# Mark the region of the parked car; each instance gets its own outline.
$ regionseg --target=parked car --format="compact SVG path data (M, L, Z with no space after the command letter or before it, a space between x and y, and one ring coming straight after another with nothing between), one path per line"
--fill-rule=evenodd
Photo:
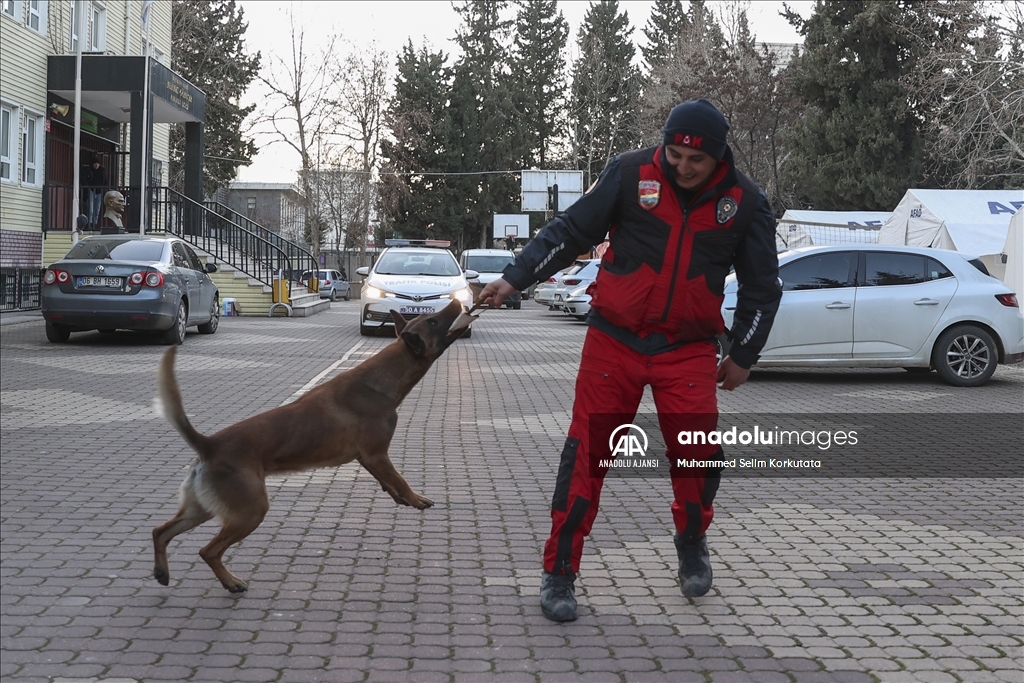
M386 326L394 328L390 311L396 311L409 319L421 314L432 314L447 306L451 300L458 300L467 311L474 298L468 280L479 276L473 269L464 272L448 248L450 242L438 240L415 240L395 239L386 241L386 247L372 267L361 267L356 272L365 278L361 290L360 334L373 335ZM473 330L468 330L461 338L469 338Z
M563 307L564 312L580 321L584 321L589 313L590 309L591 295L586 292L587 287L583 286L569 292L564 302Z
M992 376L998 363L1016 363L1024 359L1024 321L1014 293L1004 283L982 272L960 253L945 250L887 245L839 245L795 249L778 255L783 292L779 311L757 366L762 367L902 367L910 371L935 370L943 381L954 386L980 386ZM736 304L737 281L734 274L725 279L723 311L727 329L731 326Z
M49 342L66 342L72 332L92 330L107 332L122 329L160 332L166 344L181 344L187 327L196 326L201 334L213 334L218 328L220 312L219 291L208 274L218 270L214 264L203 264L189 245L178 238L129 235L104 235L84 238L74 245L65 257L45 270L41 290L41 307Z
M346 278L338 270L328 269L315 271L319 284L319 292L320 298L328 298L332 301L336 301L341 298L347 301L351 299L351 290L350 285ZM313 273L312 271L305 271L302 276L302 282L308 282Z
M573 274L582 268L584 262L578 261L557 273L544 282L539 283L536 287L533 294L533 298L536 303L546 306L550 310L559 310L559 307L555 306L555 292L559 285L562 277Z
M596 280L600 265L600 259L576 261L582 266L573 272L562 276L557 283L553 296L553 306L564 311L566 299L572 296L580 296Z
M460 256L460 265L465 270L472 270L478 272L478 277L471 279L470 284L476 296L485 286L496 279L500 278L505 267L514 263L515 257L514 253L508 250L492 249L470 249L464 251ZM516 310L520 309L523 293L517 291L502 301L503 305Z

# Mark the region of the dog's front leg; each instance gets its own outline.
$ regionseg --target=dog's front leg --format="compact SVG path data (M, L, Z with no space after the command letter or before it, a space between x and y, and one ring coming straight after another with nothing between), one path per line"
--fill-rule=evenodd
M394 466L385 452L373 456L361 457L358 460L363 467L375 477L382 487L397 503L414 507L421 510L433 506L433 502L429 499L414 492Z

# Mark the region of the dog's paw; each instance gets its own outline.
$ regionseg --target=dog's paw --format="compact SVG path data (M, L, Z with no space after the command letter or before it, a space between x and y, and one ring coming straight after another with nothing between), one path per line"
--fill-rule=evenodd
M226 588L232 593L241 593L246 592L248 587L248 583L240 579L236 579L236 581L229 584L225 584L225 588Z
M422 510L432 507L435 504L431 500L425 497L421 496L417 496L411 504L415 508Z
M159 567L154 569L154 577L161 585L165 586L169 585L169 575L167 571Z

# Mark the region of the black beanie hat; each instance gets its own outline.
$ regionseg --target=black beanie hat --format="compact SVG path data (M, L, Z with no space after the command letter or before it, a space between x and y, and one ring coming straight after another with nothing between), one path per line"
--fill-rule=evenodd
M727 133L730 127L722 113L708 99L699 99L685 102L674 107L669 114L663 129L665 145L681 145L702 151L717 159L724 157L727 141Z

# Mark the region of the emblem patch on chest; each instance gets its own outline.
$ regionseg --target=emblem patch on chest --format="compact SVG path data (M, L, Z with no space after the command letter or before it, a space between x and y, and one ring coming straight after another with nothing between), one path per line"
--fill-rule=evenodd
M660 200L661 185L658 181L648 180L640 180L638 187L638 199L641 206L645 209L649 211L655 208L658 204Z
M736 215L738 208L736 201L730 197L722 197L717 204L716 219L719 224L725 224Z

